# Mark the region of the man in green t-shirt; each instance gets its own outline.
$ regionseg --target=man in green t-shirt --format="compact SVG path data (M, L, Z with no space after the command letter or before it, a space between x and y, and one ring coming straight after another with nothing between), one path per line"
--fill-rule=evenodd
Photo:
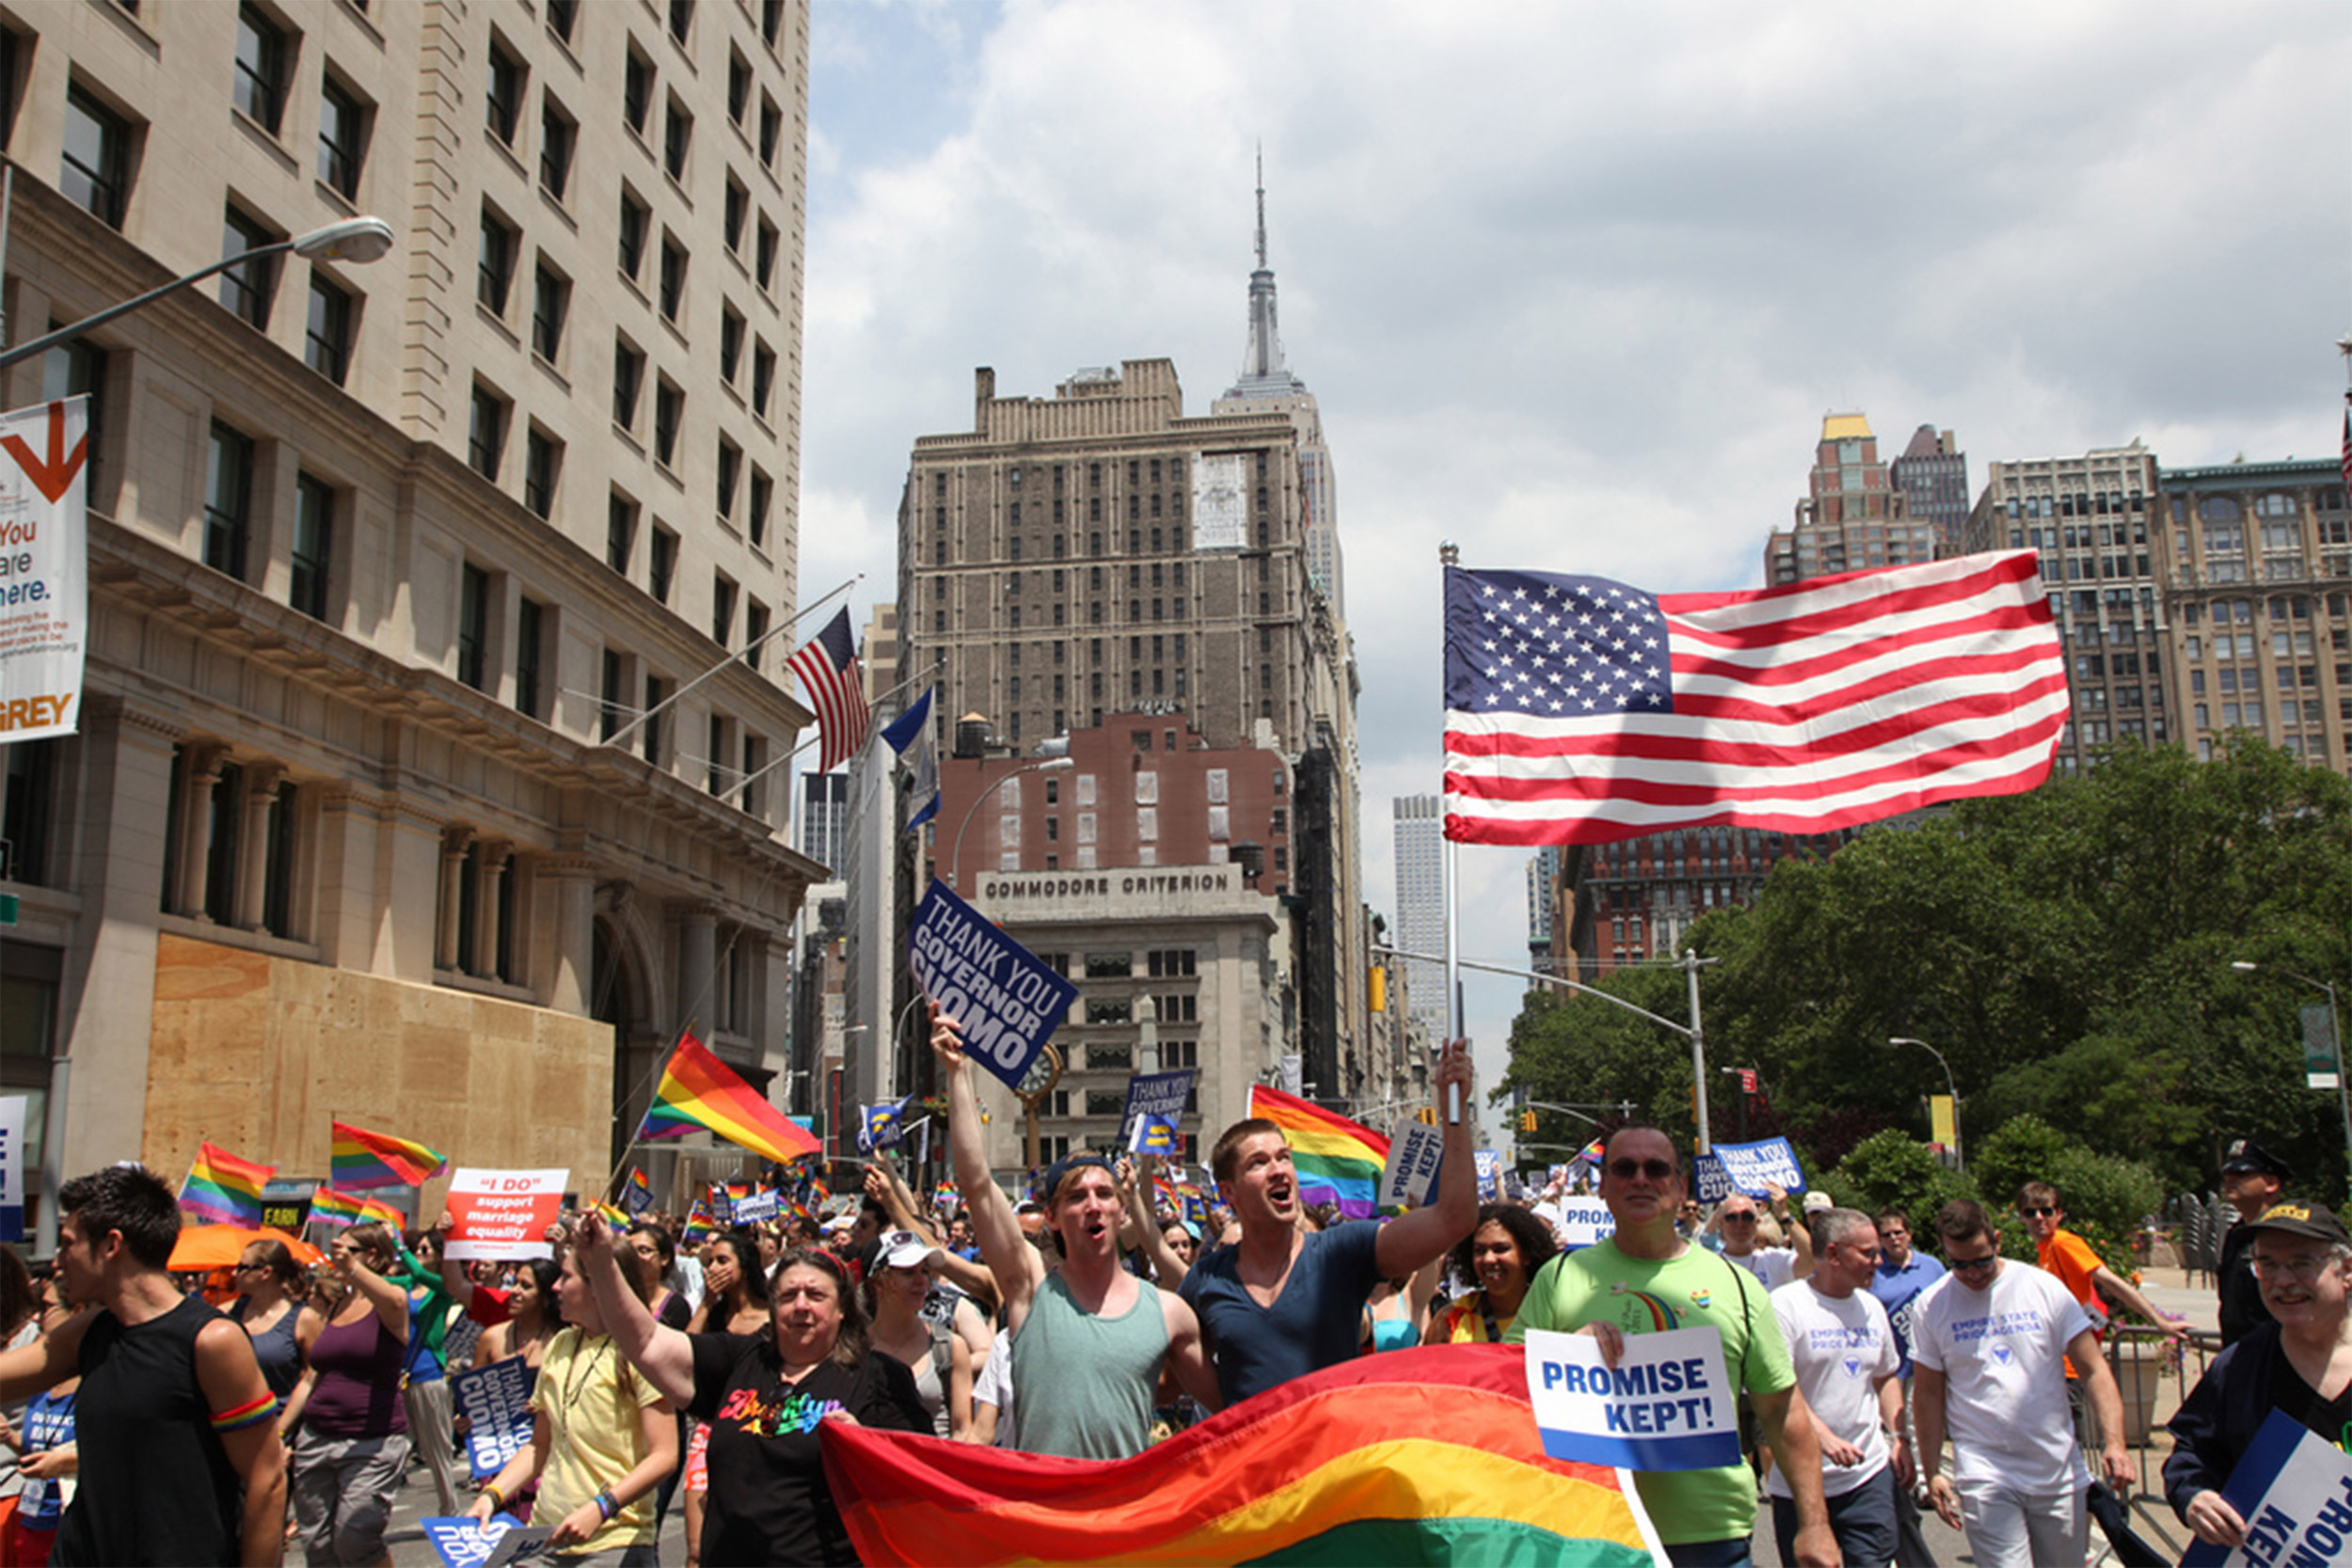
M1789 1482L1797 1517L1795 1554L1798 1564L1835 1564L1839 1558L1823 1502L1820 1441L1796 1386L1792 1361L1767 1293L1746 1271L1682 1240L1674 1224L1685 1188L1677 1148L1663 1132L1651 1126L1628 1126L1609 1138L1597 1188L1616 1224L1613 1237L1554 1259L1537 1274L1506 1339L1518 1344L1529 1328L1584 1332L1598 1339L1604 1359L1614 1366L1628 1334L1711 1325L1723 1336L1725 1370L1747 1390L1768 1444ZM1636 1485L1671 1561L1677 1563L1747 1563L1756 1504L1755 1475L1742 1464L1714 1469L1637 1473Z

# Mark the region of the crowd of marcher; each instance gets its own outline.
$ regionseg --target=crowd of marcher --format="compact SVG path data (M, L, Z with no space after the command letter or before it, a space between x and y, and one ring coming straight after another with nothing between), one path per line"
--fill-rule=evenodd
M1348 1358L1407 1348L1519 1342L1534 1329L1587 1334L1613 1365L1631 1334L1708 1326L1743 1397L1743 1463L1635 1476L1671 1561L1743 1563L1764 1497L1784 1562L1931 1563L1920 1509L1963 1530L1979 1565L2083 1562L2091 1513L2130 1487L2121 1401L2100 1342L2112 1310L2184 1332L2067 1228L2059 1193L2029 1182L2014 1208L2040 1266L2001 1256L1999 1219L1971 1201L1922 1216L1839 1208L1819 1192L1694 1201L1674 1140L1642 1124L1614 1131L1593 1174L1614 1231L1570 1247L1562 1185L1480 1204L1466 1120L1447 1123L1442 1172L1428 1203L1390 1220L1344 1220L1307 1204L1281 1130L1254 1120L1226 1130L1209 1155L1216 1197L1204 1215L1171 1202L1152 1161L1073 1153L1016 1203L988 1171L973 1072L952 1019L934 1019L958 1205L927 1206L878 1158L852 1210L828 1218L806 1210L687 1245L660 1212L621 1228L591 1212L551 1230L553 1260L461 1264L443 1256L446 1222L405 1236L375 1223L349 1226L310 1270L275 1240L246 1247L221 1313L168 1272L181 1217L169 1187L134 1165L102 1170L65 1185L56 1269L44 1286L0 1248L0 1564L275 1561L293 1543L311 1564L385 1564L391 1502L412 1465L422 1468L442 1513L535 1521L558 1563L651 1565L662 1517L682 1508L690 1564L855 1561L821 1459L828 1420L1073 1458L1123 1459L1213 1412ZM2201 1541L2232 1546L2247 1528L2220 1490L2265 1417L2280 1410L2335 1444L2352 1433L2352 1242L2328 1210L2281 1199L2285 1167L2245 1139L2228 1150L2223 1186L2243 1215L2225 1250L2222 1324L2230 1341L2174 1418L2165 1496ZM519 1358L534 1372L529 1443L478 1487L461 1479L447 1372ZM1438 1099L1470 1089L1468 1053L1449 1050L1436 1073Z

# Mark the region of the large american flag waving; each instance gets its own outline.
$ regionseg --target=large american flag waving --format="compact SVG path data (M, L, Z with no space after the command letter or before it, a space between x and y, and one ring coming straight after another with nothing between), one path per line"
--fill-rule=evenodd
M2069 709L2063 654L2030 550L1828 577L1756 592L1657 595L1597 577L1446 569L1445 722L1446 836L1459 841L1518 845L1596 843L1674 828L1726 824L1817 834L1959 797L2027 791L2045 778Z

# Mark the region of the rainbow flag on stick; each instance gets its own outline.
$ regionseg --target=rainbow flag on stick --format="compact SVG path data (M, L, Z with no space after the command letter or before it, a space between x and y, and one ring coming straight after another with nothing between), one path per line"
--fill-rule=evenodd
M334 1184L343 1189L365 1189L399 1185L419 1186L446 1167L446 1158L423 1145L333 1120L332 1131L331 1174Z
M323 1184L315 1190L310 1216L311 1221L339 1228L364 1222L382 1223L398 1229L405 1227L405 1215L381 1199L339 1192Z
M632 1215L643 1213L652 1206L653 1198L648 1179L641 1167L631 1167L620 1195L622 1206Z
M862 1561L904 1563L1534 1562L1642 1568L1652 1562L1656 1535L1619 1470L1549 1459L1528 1402L1524 1354L1518 1346L1428 1347L1352 1360L1278 1386L1125 1461L1097 1462L1041 1456L824 1422L821 1447L830 1487Z
M642 1141L682 1137L698 1131L707 1131L729 1142L780 1163L821 1151L817 1140L775 1109L689 1032L670 1058L637 1136Z
M273 1176L277 1167L256 1164L229 1153L207 1141L202 1143L178 1199L182 1210L200 1222L257 1227L261 1220L262 1190Z
M1251 1086L1248 1116L1269 1121L1282 1132L1292 1152L1303 1202L1334 1201L1346 1218L1366 1218L1375 1214L1380 1177L1391 1150L1389 1138L1307 1101L1263 1085Z
M631 1216L622 1209L608 1201L599 1200L596 1206L596 1210L612 1230L617 1234L626 1233L634 1222Z
M691 1247L697 1247L718 1234L718 1227L703 1205L697 1204L691 1208L684 1222L680 1239L682 1244Z

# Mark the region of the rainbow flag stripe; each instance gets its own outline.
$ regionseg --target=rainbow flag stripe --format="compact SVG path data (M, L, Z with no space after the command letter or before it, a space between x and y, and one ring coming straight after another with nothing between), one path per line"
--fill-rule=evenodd
M311 1221L339 1228L364 1222L383 1223L397 1229L405 1227L405 1215L381 1199L346 1194L322 1184L315 1190L310 1217Z
M446 1167L446 1158L426 1146L334 1120L332 1127L331 1174L334 1184L344 1189L363 1189L399 1185L419 1186Z
M634 1221L627 1212L612 1203L600 1200L596 1205L596 1211L610 1227L619 1233L626 1233Z
M1364 1219L1375 1214L1380 1177L1389 1156L1389 1138L1304 1100L1263 1085L1251 1086L1248 1116L1268 1120L1283 1132L1292 1152L1302 1201L1335 1201L1343 1216Z
M683 1245L697 1246L717 1235L718 1227L705 1208L697 1203L690 1212L685 1220L680 1239Z
M771 1106L690 1033L683 1035L667 1066L637 1135L640 1140L676 1139L703 1130L780 1164L821 1151L817 1140Z
M254 1227L261 1223L262 1189L275 1174L275 1167L249 1162L206 1142L202 1142L179 1198L181 1210L201 1222Z
M1549 1459L1527 1401L1524 1354L1518 1346L1436 1346L1360 1358L1283 1385L1125 1461L1095 1462L1038 1456L826 1422L822 1448L830 1486L862 1561L966 1564L1281 1562L1332 1563L1534 1562L1634 1568L1652 1562L1651 1530L1617 1470Z

